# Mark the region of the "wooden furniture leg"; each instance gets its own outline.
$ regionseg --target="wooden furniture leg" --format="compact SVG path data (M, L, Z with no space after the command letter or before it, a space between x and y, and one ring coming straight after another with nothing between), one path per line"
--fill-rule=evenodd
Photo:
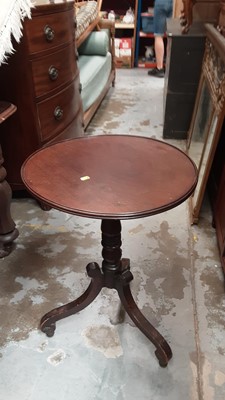
M3 161L1 146L0 147L0 258L7 256L11 252L12 248L12 242L16 239L18 235L18 231L15 227L15 223L12 219L10 211L10 205L12 194L11 189L9 185L5 179L6 175L6 171L2 165Z
M103 258L102 265L102 271L97 264L93 262L87 265L87 273L92 279L90 284L86 291L77 299L65 305L54 309L43 316L41 320L40 327L43 332L49 337L54 335L56 321L76 313L88 306L97 296L103 287L112 288L116 289L118 293L123 306L126 311L135 324L150 341L155 345L156 349L155 353L161 367L165 367L172 356L172 352L170 347L166 341L144 316L139 309L135 302L131 293L129 283L134 278L130 270L130 264L129 259L121 259L122 252L121 249L121 224L120 220L107 220L102 220L101 228L102 230L102 254Z
M88 276L92 278L91 282L85 292L77 299L67 304L54 309L44 315L41 319L40 325L40 329L49 337L53 336L56 328L55 322L59 320L74 314L82 310L88 306L97 296L101 290L103 286L103 277L99 268L98 264L93 262L88 264L86 268Z
M129 264L127 267L121 274L121 279L117 279L117 290L122 304L125 310L135 324L148 339L155 345L156 349L155 353L161 367L166 367L169 361L172 357L172 352L170 347L166 341L161 335L154 327L145 317L141 312L135 302L131 292L129 283L133 278L133 276L129 269Z
M10 209L10 205L12 196L12 192L10 187L7 181L5 180L6 176L6 171L3 166L4 158L3 160L1 145L0 146L0 259L6 256L13 250L13 241L17 238L19 233L11 216ZM0 123L4 122L6 119L16 111L16 107L9 103L4 102L0 102Z

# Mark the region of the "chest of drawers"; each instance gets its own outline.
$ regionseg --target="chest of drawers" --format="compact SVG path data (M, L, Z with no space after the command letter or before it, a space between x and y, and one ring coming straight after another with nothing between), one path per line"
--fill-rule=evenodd
M8 64L0 66L0 79L1 97L17 105L17 111L1 128L1 141L7 173L7 179L13 190L24 189L20 175L20 169L23 162L29 155L39 148L53 142L83 135L82 121L83 117L82 104L79 90L80 86L79 77L75 53L74 1L63 1L56 4L45 4L37 6L32 10L32 19L25 19L23 26L23 36L20 44L14 44L15 52L8 60Z

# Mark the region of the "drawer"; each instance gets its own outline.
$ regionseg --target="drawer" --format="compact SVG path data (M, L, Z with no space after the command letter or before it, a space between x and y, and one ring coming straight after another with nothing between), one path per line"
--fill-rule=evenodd
M75 77L76 71L78 74L77 66L75 58L75 52L73 44L72 44L60 50L32 61L32 75L33 75L35 94L37 98L53 90L58 88L63 85L72 81Z
M31 55L42 51L46 51L53 48L64 44L73 41L75 36L75 27L74 16L73 12L63 12L59 13L49 14L38 16L36 16L31 19L26 19L25 24L25 33L27 41L28 50Z
M63 140L70 139L82 136L84 136L83 120L83 116L82 103L81 106L77 114L70 124L68 125L64 131L60 132L60 134L46 144L47 146L50 144L56 143Z
M79 91L79 76L74 82L65 89L61 91L56 95L49 98L48 99L37 104L37 109L40 128L40 142L43 144L48 140L52 139L68 126L74 118L78 111L81 105L81 99Z

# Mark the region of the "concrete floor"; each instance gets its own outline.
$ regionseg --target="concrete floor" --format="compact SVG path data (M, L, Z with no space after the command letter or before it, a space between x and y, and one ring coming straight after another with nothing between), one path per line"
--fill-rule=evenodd
M166 368L160 368L154 354L155 348L126 315L123 324L118 321L119 300L115 290L104 289L94 302L82 312L58 322L55 335L48 339L38 328L40 317L46 312L79 296L87 287L89 280L85 272L85 265L92 260L101 263L100 230L100 221L73 216L56 211L43 212L32 198L13 199L12 213L20 233L14 250L7 258L0 260L0 312L1 324L0 333L0 398L6 400L169 400L225 400L225 314L224 279L219 259L215 232L211 225L211 212L206 198L203 205L198 226L190 226L188 201L173 210L148 218L122 222L123 257L129 257L134 278L131 286L134 297L145 315L168 341L173 351L173 357ZM136 69L132 70L118 70L116 87L111 89L87 131L88 135L104 133L129 133L162 139L162 105L164 80L147 76L147 70ZM185 142L172 142L178 146L185 149Z

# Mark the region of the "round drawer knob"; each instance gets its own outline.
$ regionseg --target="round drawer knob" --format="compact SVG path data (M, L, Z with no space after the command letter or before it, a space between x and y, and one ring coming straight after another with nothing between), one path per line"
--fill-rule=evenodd
M63 110L59 107L61 106L57 106L54 111L54 116L56 120L60 120L63 116Z
M58 78L59 72L57 68L53 66L50 66L48 71L50 79L53 81L57 79Z
M44 29L44 33L47 41L50 42L54 39L55 33L53 29L48 25L46 25Z

